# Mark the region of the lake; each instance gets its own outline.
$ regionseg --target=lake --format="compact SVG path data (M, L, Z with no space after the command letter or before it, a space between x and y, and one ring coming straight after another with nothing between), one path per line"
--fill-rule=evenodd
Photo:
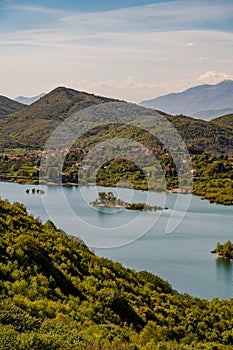
M216 246L218 240L222 243L233 238L233 206L226 206L211 204L207 201L195 196L169 193L151 193L126 189L117 189L97 187L57 186L41 186L21 185L13 183L0 182L0 194L1 198L24 203L30 213L44 222L48 219L52 220L58 228L61 228L70 234L79 236L96 254L121 262L124 266L139 270L147 270L168 281L179 293L188 293L194 296L211 299L215 297L222 299L228 299L233 297L233 261L226 261L218 258L209 252ZM95 199L101 190L114 192L118 197L130 202L147 202L152 205L156 205L170 208L167 210L152 212L139 212L122 209L104 209L90 207L89 203ZM27 194L25 189L39 188L44 190L45 194Z

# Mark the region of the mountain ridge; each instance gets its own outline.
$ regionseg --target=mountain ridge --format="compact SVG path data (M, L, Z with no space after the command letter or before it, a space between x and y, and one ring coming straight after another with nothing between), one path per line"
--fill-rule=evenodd
M176 115L182 114L200 118L205 120L209 120L215 117L221 116L221 110L227 109L227 113L233 113L233 80L225 80L217 84L213 85L206 84L195 86L181 92L175 93L171 93L157 97L153 99L143 101L138 104L144 107L161 110L169 114Z
M73 114L91 106L112 102L117 103L121 101L76 90L64 87L58 87L28 106L16 103L20 110L10 114L5 118L0 119L0 147L5 148L15 148L42 149L51 134L60 123ZM177 129L183 139L186 143L189 150L199 153L203 151L221 153L232 152L233 148L233 129L231 121L231 115L222 116L221 119L207 121L181 115L174 116L160 111L154 111L137 105L124 102L126 114L131 120L133 112L136 117L141 117L149 115L154 117L155 119L162 116L168 119ZM110 119L105 122L114 123Z
M41 98L42 97L46 95L45 93L41 93L35 96L29 97L23 96L19 96L14 99L14 101L22 103L26 105L29 105L35 102Z
M95 95L60 86L54 89L40 99L20 110L11 114L9 120L1 125L1 133L8 141L4 146L28 148L41 148L44 144L53 130L66 118L74 113L90 106L108 102L117 101L113 99Z

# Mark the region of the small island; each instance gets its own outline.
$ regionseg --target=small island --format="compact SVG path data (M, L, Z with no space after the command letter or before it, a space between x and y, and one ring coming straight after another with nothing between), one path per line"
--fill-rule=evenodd
M233 259L233 244L229 239L228 241L223 244L222 245L219 241L217 244L214 250L211 251L211 253L216 254L218 254L219 259L220 258L229 259Z
M152 206L145 203L128 203L122 200L123 199L116 198L112 192L99 192L98 194L98 198L94 201L90 203L90 205L98 207L110 208L121 209L135 210L144 211L152 211L168 209L169 208L164 208L157 206Z
M45 192L45 191L41 189L37 189L37 190L34 188L33 187L30 191L30 189L26 189L26 193L29 194L29 193L36 194L34 193L40 194L44 194Z

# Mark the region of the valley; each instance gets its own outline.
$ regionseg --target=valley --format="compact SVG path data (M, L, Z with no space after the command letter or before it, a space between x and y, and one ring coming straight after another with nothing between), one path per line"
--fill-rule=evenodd
M64 184L85 184L89 183L106 186L115 186L121 181L129 181L135 189L148 190L148 178L150 178L149 189L160 191L166 190L175 191L179 188L179 182L177 165L174 161L172 153L180 152L168 126L163 130L163 120L167 121L178 132L185 144L190 155L192 166L187 175L186 187L183 191L189 191L193 185L193 193L199 195L213 202L228 205L233 203L233 120L232 115L226 115L208 122L184 116L173 116L134 105L65 88L59 87L32 104L28 106L17 104L20 111L9 114L13 109L6 110L2 109L0 149L0 176L1 180L32 183L38 183L40 174L40 162L43 155L43 149L54 131L62 122L71 120L70 124L71 130L78 130L82 118L82 112L103 104L112 110L108 120L102 120L102 125L92 127L74 142L69 150L63 149L51 150L51 164L49 174L43 174L43 182L55 183L58 176ZM95 156L85 161L99 143L103 143L116 138L125 140L129 142L135 142L133 146L125 144L124 157L115 157L108 147L102 146ZM134 114L136 118L143 119L148 126L146 130L134 125L127 125L128 121ZM144 160L142 169L137 164L143 156L144 151L136 143L140 143L154 156ZM171 146L170 151L166 146L163 141L153 134L159 130L160 136L163 131ZM120 124L116 119L118 103L126 113ZM91 174L87 170L96 162L100 164L98 171ZM86 168L88 175L81 178L79 174L81 165ZM154 160L159 162L161 169L159 177L153 164ZM63 169L57 169L58 160L63 159ZM133 152L132 161L127 159ZM72 115L77 116L73 123ZM10 108L15 108L15 101Z

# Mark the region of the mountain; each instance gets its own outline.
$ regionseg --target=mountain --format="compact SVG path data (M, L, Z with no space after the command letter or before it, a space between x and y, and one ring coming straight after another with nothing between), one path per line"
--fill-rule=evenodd
M54 129L66 118L74 113L90 106L114 101L115 100L86 93L63 87L58 87L35 102L18 112L12 114L5 124L1 126L1 133L7 137L7 143L3 142L5 147L39 148L43 147L46 141ZM0 138L0 146L2 142Z
M10 99L9 98L4 96L0 96L0 118L5 117L15 112L22 110L25 106L24 104L20 103Z
M45 96L45 93L42 93L36 96L32 97L19 96L14 99L14 101L16 101L24 104L29 105L35 102L41 98L41 97Z
M220 300L216 298L211 301L192 297L186 294L182 295L173 290L169 283L146 271L137 272L105 258L98 257L77 237L71 237L61 230L57 229L50 220L44 224L27 213L24 205L17 202L13 204L0 199L0 309L0 349L13 350L46 350L119 350L174 349L178 350L211 349L228 350L232 349L233 307L232 300Z
M43 149L46 142L52 133L59 124L71 115L88 107L105 103L114 102L114 107L108 111L108 116L107 123L115 123L117 114L117 104L121 101L86 93L63 87L58 87L29 106L24 106L20 111L10 114L7 118L0 120L0 147L5 148L14 148ZM144 118L146 124L148 120L147 116L154 118L155 123L151 124L151 129L155 128L157 122L163 118L167 118L176 128L185 142L188 148L191 153L202 153L203 151L217 153L232 153L233 149L233 130L231 120L231 115L226 116L221 119L221 122L213 120L209 122L181 115L175 116L145 108L131 103L121 103L121 113L124 107L124 123L132 120L132 115L135 118ZM140 132L134 128L124 131L121 126L115 124L110 127L97 128L84 137L83 141L87 148L89 139L93 145L100 140L105 140L107 133L109 138L120 137L124 134L124 137L135 139L135 135L139 135L137 140L140 141L148 139L145 131ZM152 149L159 141L153 141ZM78 128L78 123L71 127Z
M193 117L198 119L209 120L222 116L227 115L233 113L233 108L222 108L224 109L207 110L198 112L193 115Z
M172 93L158 97L154 99L141 102L140 105L145 107L164 111L169 114L176 115L182 114L207 120L226 114L233 113L233 81L229 80L226 80L215 85L202 85L190 88L180 93Z

